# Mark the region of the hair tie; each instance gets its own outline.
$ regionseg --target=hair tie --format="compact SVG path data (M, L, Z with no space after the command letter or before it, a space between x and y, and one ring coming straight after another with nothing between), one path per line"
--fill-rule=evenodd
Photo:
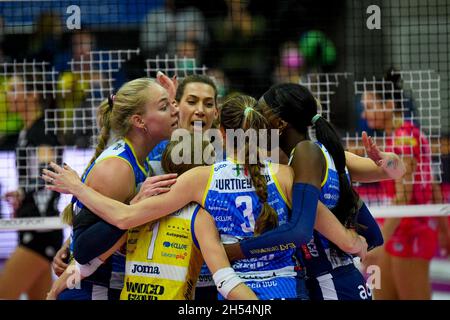
M115 94L110 94L108 97L108 103L109 107L112 111L113 108L113 104L115 99Z
M249 113L253 111L254 109L251 107L246 107L244 111L244 116L247 117Z
M320 114L316 114L315 117L314 115L311 121L312 125L316 125L315 124L320 117L321 119L321 115Z

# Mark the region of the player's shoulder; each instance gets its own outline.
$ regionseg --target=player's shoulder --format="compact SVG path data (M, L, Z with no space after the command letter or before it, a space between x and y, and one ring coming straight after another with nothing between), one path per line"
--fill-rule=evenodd
M94 176L97 179L102 179L109 180L110 177L114 177L115 181L123 181L120 179L125 179L129 176L134 177L133 169L129 161L123 158L119 157L109 157L103 159L95 164L90 173L90 176Z

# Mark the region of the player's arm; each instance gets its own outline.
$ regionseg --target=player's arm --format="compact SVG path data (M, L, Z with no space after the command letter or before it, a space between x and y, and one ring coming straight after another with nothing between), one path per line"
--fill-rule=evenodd
M121 159L115 158L109 158L95 165L91 171L85 183L98 192L106 196L121 202L128 202L134 194L135 190L135 181L134 174L128 163ZM74 228L75 238L74 236L73 250L74 257L77 262L83 265L87 263L113 247L120 238L124 235L125 231L102 220L96 222L83 228L78 232ZM83 219L89 219L93 213L87 208L83 208L75 219L81 224Z
M99 219L99 221L87 227L81 234L77 235L74 245L75 258L79 263L84 264L99 256L113 246L123 234L125 231L103 220ZM171 186L176 180L174 174L169 174L167 175L161 175L147 178L141 186L139 193L131 201L131 203L136 203L145 198L153 195L163 193L169 191ZM78 213L77 218L83 214L94 215L88 208L84 208Z
M257 298L255 294L237 275L231 267L222 243L221 243L219 234L216 228L214 220L208 212L201 208L200 208L197 214L194 225L196 238L197 238L201 252L208 267L212 274L218 290L226 299L233 300L256 300Z
M349 171L353 181L362 182L373 182L392 179L399 179L405 174L406 169L399 156L394 153L382 152L375 143L373 139L364 132L363 131L362 139L368 158L361 157L350 152L345 151L346 161L346 165Z
M53 259L52 264L52 269L55 274L59 277L64 271L68 266L68 264L64 261L67 261L69 257L70 237L63 243L63 244L59 250L58 250Z
M204 191L206 187L210 172L210 167L198 167L190 170L180 176L169 192L149 198L132 205L127 205L107 197L82 183L81 182L76 172L66 165L65 169L53 163L51 165L55 171L45 170L43 176L44 180L52 184L45 187L61 193L69 193L74 195L86 206L93 212L106 221L122 229L126 229L141 225L147 222L158 219L185 206L193 201L201 204Z
M66 289L71 285L71 280L74 280L73 284L75 285L81 281L81 279L77 279L76 280L77 276L75 273L75 261L72 261L64 271L59 277L59 278L54 281L50 290L47 294L46 300L56 300L59 294Z
M292 164L295 176L292 194L292 212L290 220L286 223L259 236L244 240L238 244L227 246L227 252L231 260L260 255L269 253L275 251L283 250L282 247L294 248L306 243L312 238L320 192L322 178L324 174L325 166L325 159L322 152L319 147L310 141L303 141L297 145L294 154L294 158Z
M367 245L366 240L353 230L345 228L331 211L324 205L320 202L318 206L317 218L314 228L345 252L360 256L362 260L367 252Z
M54 282L50 290L47 294L47 300L56 300L59 294L66 289L76 287L84 278L88 277L95 272L102 263L125 243L127 238L127 234L124 234L115 245L99 257L94 259L87 263L82 265L75 260L72 261L70 265L66 268L59 278Z

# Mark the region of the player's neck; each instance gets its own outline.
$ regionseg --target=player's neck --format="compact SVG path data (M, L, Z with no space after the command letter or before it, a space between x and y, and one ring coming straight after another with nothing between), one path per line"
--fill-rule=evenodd
M132 146L138 161L141 165L144 165L145 161L145 160L150 152L157 144L156 142L154 143L149 143L148 139L141 134L137 134L132 130L127 134L126 138Z
M291 151L295 148L296 145L302 141L307 140L306 136L300 133L295 129L290 126L288 126L284 131L280 137L279 145L280 143L280 148L286 155L290 155Z

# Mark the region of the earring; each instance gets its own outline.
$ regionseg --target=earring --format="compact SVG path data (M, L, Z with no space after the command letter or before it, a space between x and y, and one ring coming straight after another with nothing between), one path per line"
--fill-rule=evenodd
M143 129L146 134L148 132L148 128L145 126L144 125Z
M287 126L288 124L284 121L282 121L280 125L278 127L279 133L279 135L280 137Z

